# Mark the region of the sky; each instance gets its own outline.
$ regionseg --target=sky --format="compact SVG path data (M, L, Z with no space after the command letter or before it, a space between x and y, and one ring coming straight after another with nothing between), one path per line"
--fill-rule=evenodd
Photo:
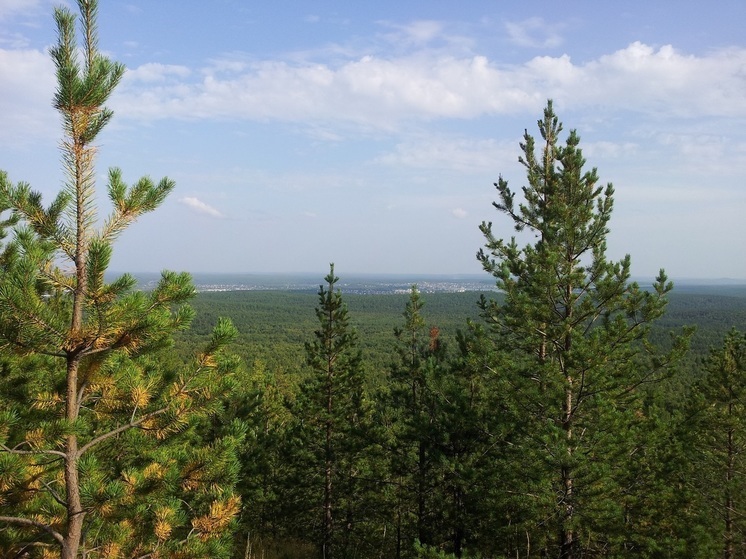
M596 166L602 184L613 183L616 195L606 255L615 260L629 253L634 277L651 278L663 267L671 278L746 278L746 3L741 0L630 0L626 2L466 0L352 2L348 1L100 0L99 48L129 69L108 104L116 115L98 139L97 173L102 217L107 214L106 178L109 167L119 167L130 184L145 176L174 179L177 187L160 209L143 217L118 239L111 265L112 270L262 273L326 273L332 261L338 274L483 274L474 254L485 243L478 224L491 220L495 236L508 239L515 234L510 220L491 205L498 197L493 185L501 175L519 194L527 179L518 159L524 130L538 137L537 121L550 98L567 134L575 128L589 169ZM62 184L59 118L50 105L56 83L48 49L57 41L50 0L0 0L0 166L13 182L26 181L50 203Z

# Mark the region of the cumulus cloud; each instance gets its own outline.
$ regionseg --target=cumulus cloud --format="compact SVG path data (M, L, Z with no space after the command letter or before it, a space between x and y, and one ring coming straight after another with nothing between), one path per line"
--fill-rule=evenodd
M454 208L451 213L454 217L458 219L463 219L467 217L468 216L468 212L462 208Z
M666 115L746 116L743 69L746 64L746 48L732 48L697 57L683 54L668 46L656 48L637 42L625 48L583 64L575 64L568 55L536 57L520 65L505 66L480 55L460 58L433 54L425 50L402 57L361 56L335 64L277 60L226 64L215 61L212 66L190 74L185 68L149 65L135 69L133 75L148 77L147 81L130 80L115 100L120 116L142 119L167 118L209 119L213 118L266 119L311 123L344 122L384 129L397 127L401 122L445 118L471 119L486 115L535 112L550 96L566 107L578 109L590 106ZM163 83L155 81L165 76L170 78Z
M289 121L323 121L352 122L378 128L390 128L402 121L443 117L472 118L482 114L533 108L540 104L536 95L509 75L491 66L486 58L480 56L469 59L408 57L392 59L366 56L335 66L325 64L301 64L282 61L266 61L252 64L246 72L223 78L208 71L201 82L190 81L153 87L125 87L116 99L120 115L146 119L170 117L183 118L218 118L273 119Z
M316 61L287 59L257 61L230 55L196 68L152 62L131 69L110 103L120 119L151 120L169 118L197 120L221 119L274 120L303 124L308 130L321 130L338 140L340 128L360 127L388 131L400 131L403 124L445 119L470 119L505 114L535 114L549 97L561 107L580 111L591 106L595 112L622 110L640 114L688 118L701 116L746 117L745 79L746 48L732 47L697 56L682 53L670 46L654 47L637 41L624 48L583 63L575 63L568 55L535 57L520 64L506 65L482 55L455 56L425 47L412 48L408 55L349 56L337 53L334 64L319 54ZM54 69L46 53L35 50L0 50L0 108L6 117L0 139L4 143L20 130L53 130L54 115L47 109L54 90ZM424 42L440 33L437 23L421 22L408 30L409 36Z
M178 200L183 204L191 208L197 212L211 217L220 218L225 216L218 210L195 197L185 197Z

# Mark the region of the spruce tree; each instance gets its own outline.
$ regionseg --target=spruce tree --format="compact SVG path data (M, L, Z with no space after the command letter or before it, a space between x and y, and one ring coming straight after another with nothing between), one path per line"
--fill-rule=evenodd
M113 115L104 105L124 74L124 67L100 54L97 42L97 0L78 0L83 43L76 43L77 17L63 7L54 11L59 41L50 51L58 73L54 106L61 115L64 137L61 146L65 186L48 208L43 206L41 196L24 183L13 184L0 173L0 200L19 222L0 259L0 340L4 352L0 393L0 544L3 556L80 558L117 557L227 556L230 542L229 529L241 503L231 490L237 471L235 448L242 435L239 424L225 432L225 436L208 444L209 416L219 412L219 396L228 390L235 361L222 357L222 349L236 333L229 321L220 321L209 344L190 366L175 365L163 352L171 343L174 333L189 326L193 313L186 303L195 293L190 276L166 271L151 293L135 290L136 281L128 273L109 283L105 278L115 239L138 217L157 208L175 186L168 178L155 183L146 177L128 187L118 169L109 170L108 194L113 208L108 218L99 223L96 202L95 140Z
M538 125L543 144L538 154L535 139L526 131L519 161L526 168L528 184L522 188L523 202L516 202L515 194L501 176L495 185L500 199L493 206L510 220L517 231L533 238L521 249L515 237L508 241L494 237L491 222L480 225L487 244L477 255L485 270L494 276L505 299L499 302L482 299L481 309L492 330L501 358L494 365L495 373L511 385L510 408L521 414L517 421L527 426L521 444L541 482L525 493L528 517L526 530L533 530L531 552L542 548L550 556L567 559L599 553L624 537L622 512L614 468L615 457L624 451L625 424L633 414L637 387L661 377L672 354L657 355L647 339L651 323L663 314L671 286L662 270L649 291L630 281L630 257L613 262L606 258L606 242L613 205L613 185L600 186L596 169L586 170L577 132L571 131L563 145L560 141L561 125L549 101ZM686 343L683 338L674 344L677 351Z

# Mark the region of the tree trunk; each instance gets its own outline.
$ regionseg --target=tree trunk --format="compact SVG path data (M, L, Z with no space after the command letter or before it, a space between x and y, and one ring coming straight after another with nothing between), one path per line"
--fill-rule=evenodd
M323 521L322 554L322 559L332 559L331 543L333 527L332 502L332 464L333 460L332 451L332 427L331 414L333 406L331 379L329 379L327 387L327 413L329 414L326 420L325 431L325 477L324 488Z
M563 465L561 470L564 509L562 513L562 522L560 530L560 559L573 559L575 555L575 541L573 528L574 512L574 474L571 462L574 450L573 446L574 392L574 381L572 373L568 366L567 360L572 348L572 340L571 331L564 334L563 354L561 360L565 382L565 396L563 404L563 428L565 432L565 441L567 453L567 463ZM567 325L571 320L573 315L572 294L572 285L566 285L564 294L565 298L564 320ZM568 254L569 265L572 270L572 262Z
M421 543L431 543L426 533L425 523L426 507L426 492L427 490L425 477L426 473L425 458L426 460L425 445L421 439L418 443L417 485L417 504L418 508L417 517L417 524L418 538Z
M724 542L723 559L733 559L734 555L733 534L733 520L732 511L734 506L731 486L734 474L734 469L735 451L733 438L734 434L734 430L732 428L728 430L727 439L727 462L724 505L725 511L724 521L725 525L723 537L724 537ZM732 403L729 403L729 416L732 412Z
M574 511L574 501L573 472L570 465L563 465L561 471L563 495L563 509L561 518L560 533L560 559L573 559L575 545L574 534L572 526ZM569 386L566 391L564 426L567 446L568 459L572 457L573 450L572 443L572 407L573 395L571 387L572 385L572 378L568 377Z
M65 438L65 462L64 475L66 491L67 529L63 542L61 559L76 559L81 542L84 513L81 502L78 463L78 442L77 435L71 434ZM71 425L78 419L78 378L79 358L73 356L68 358L67 374L66 419Z

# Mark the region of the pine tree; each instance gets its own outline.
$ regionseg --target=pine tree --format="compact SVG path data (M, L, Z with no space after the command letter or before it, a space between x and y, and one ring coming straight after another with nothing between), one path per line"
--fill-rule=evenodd
M320 325L314 333L314 340L306 344L307 361L312 371L312 377L302 390L304 408L301 412L306 429L307 444L313 448L313 465L319 468L321 475L312 477L321 481L321 519L320 556L325 559L348 556L354 529L362 521L359 512L364 502L363 496L364 489L360 482L361 472L365 470L365 449L370 445L369 410L365 400L362 353L358 347L357 333L350 324L348 312L340 291L334 287L339 279L334 273L334 265L330 264L330 273L324 278L326 285L321 285L318 292L319 304L315 311Z
M746 553L746 485L743 480L744 456L746 449L746 335L733 328L727 335L721 347L712 350L705 364L704 376L694 387L692 399L695 409L690 422L698 466L690 482L694 484L702 498L702 505L709 519L708 532L720 540L723 559L743 558Z
M115 239L138 217L157 208L175 185L167 178L155 183L146 177L127 187L118 168L109 172L108 194L114 209L100 225L95 200L95 139L113 115L104 105L125 72L123 66L104 57L97 48L97 0L78 0L83 40L80 48L76 41L76 16L63 7L54 10L59 42L50 50L58 73L54 105L62 118L64 136L61 149L65 177L64 188L48 208L26 183L12 185L5 174L0 174L0 199L19 221L0 261L0 338L4 352L3 381L0 391L0 501L2 505L0 545L4 556L49 557L56 546L62 559L109 557L225 556L230 542L229 529L241 503L231 490L237 474L235 451L242 434L239 425L208 445L208 417L220 411L218 397L230 388L230 374L236 363L222 355L222 350L236 333L229 321L219 321L210 343L190 367L175 367L163 351L171 344L173 333L188 327L194 312L185 303L196 293L188 275L165 271L155 289L148 293L135 290L135 278L125 274L109 284L105 278Z
M393 365L391 375L391 403L393 407L395 429L391 452L392 470L398 490L396 509L397 533L396 557L411 555L415 538L423 544L433 544L435 514L431 502L439 481L434 474L438 404L433 388L435 369L444 361L445 351L436 326L428 330L421 312L425 302L416 286L412 286L404 314L404 326L395 329L397 344L397 362Z
M495 460L504 454L505 427L497 395L499 391L488 369L484 367L487 340L478 327L457 336L458 351L454 354L449 351L436 326L427 327L421 312L425 301L414 286L404 313L404 326L396 329L398 359L392 369L391 390L396 440L392 447L392 473L400 490L396 510L398 535L397 556L412 556L416 551L415 538L419 548L452 552L455 557L461 557L469 551L491 553L504 542L495 540L496 501L493 493L502 480Z
M522 188L524 201L516 205L515 194L501 176L496 186L499 197L494 208L508 216L517 231L532 234L535 240L520 249L515 236L508 242L493 236L491 222L480 225L487 242L477 255L485 270L492 274L505 297L503 302L482 300L483 315L491 325L501 357L495 372L511 385L514 408L521 411L527 429L522 445L544 482L525 498L536 506L530 513L535 526L544 526L533 538L532 552L538 542L550 555L566 559L594 554L623 536L621 511L613 471L614 455L624 450L624 425L635 406L636 387L660 378L671 355L657 356L646 339L651 323L662 315L672 286L662 271L649 292L630 280L630 257L614 263L606 259L606 239L613 206L613 185L599 186L596 168L586 172L578 134L572 130L563 146L560 142L561 127L550 100L538 125L544 145L538 155L534 138L525 132L519 160L526 169L528 185ZM557 535L553 542L545 534L550 525ZM686 342L683 338L675 343L677 352Z

